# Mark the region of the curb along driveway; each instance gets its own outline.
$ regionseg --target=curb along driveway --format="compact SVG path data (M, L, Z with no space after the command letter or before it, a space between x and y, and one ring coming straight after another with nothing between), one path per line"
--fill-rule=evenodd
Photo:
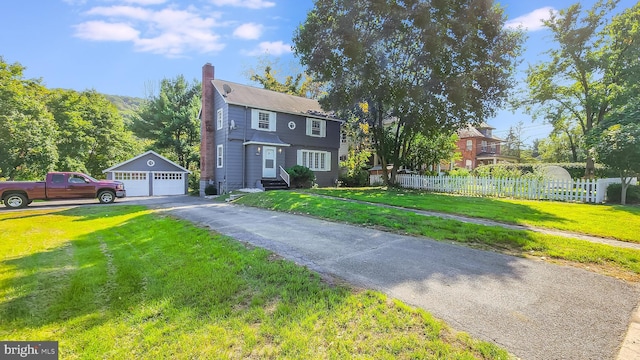
M212 203L198 198L173 197L139 201L139 203L180 218L188 220L234 238L272 251L322 274L339 277L356 286L375 289L415 306L422 308L445 321L455 329L495 343L522 359L614 359L623 341L631 315L637 305L640 294L640 286L579 269L473 249L452 244L347 225L301 216L227 204Z

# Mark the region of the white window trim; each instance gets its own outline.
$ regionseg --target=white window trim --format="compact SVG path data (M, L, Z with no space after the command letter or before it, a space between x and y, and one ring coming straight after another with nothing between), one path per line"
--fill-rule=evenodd
M300 149L302 150L297 150L297 164L307 167L312 171L327 172L331 171L331 152L323 151Z
M223 163L224 160L223 155L223 145L219 145L217 146L216 163L216 167L218 168L222 168L224 164Z
M252 109L251 122L251 128L256 130L274 132L276 131L276 113L263 110L256 109ZM269 129L260 128L258 124L259 114L261 113L265 113L269 115Z
M466 140L466 150L468 151L472 150L473 146L473 141L469 139L470 140Z
M219 130L223 128L224 117L224 113L222 108L219 108L217 111L217 130Z
M306 121L306 134L307 136L318 137L326 137L326 120L323 120L311 118L307 118ZM312 131L312 125L314 121L316 121L320 123L320 134L313 134Z

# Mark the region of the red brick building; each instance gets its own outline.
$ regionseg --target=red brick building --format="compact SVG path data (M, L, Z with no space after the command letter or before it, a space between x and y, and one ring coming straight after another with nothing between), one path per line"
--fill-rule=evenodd
M475 168L480 165L493 164L504 162L514 163L518 161L514 157L501 155L501 147L502 139L492 134L494 128L483 122L483 123L475 127L470 125L458 131L459 140L457 141L458 151L462 154L462 158L455 163L455 167L466 168L470 170Z

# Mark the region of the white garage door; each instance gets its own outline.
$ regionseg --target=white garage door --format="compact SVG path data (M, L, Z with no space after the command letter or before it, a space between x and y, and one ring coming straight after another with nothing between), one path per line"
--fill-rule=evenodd
M158 172L153 174L153 195L181 195L185 194L184 173L172 172Z
M114 180L122 181L124 184L127 196L149 196L149 181L147 176L147 172L114 172Z

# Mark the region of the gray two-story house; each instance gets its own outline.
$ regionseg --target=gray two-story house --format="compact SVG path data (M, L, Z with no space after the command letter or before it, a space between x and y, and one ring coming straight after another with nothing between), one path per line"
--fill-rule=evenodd
M340 129L342 122L323 110L316 100L281 93L222 80L214 78L214 66L206 63L203 67L202 88L201 175L200 190L202 195L207 185L214 184L219 194L242 188L263 188L264 184L286 179L285 169L295 165L303 165L314 171L318 186L332 186L336 184L339 172L338 161L341 138Z

